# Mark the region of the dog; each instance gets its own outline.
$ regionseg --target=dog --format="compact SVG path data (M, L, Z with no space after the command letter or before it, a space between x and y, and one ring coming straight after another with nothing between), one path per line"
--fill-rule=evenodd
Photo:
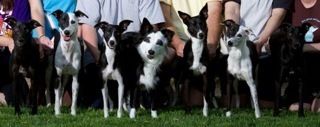
M182 65L182 75L180 81L186 89L187 93L186 101L185 99L186 107L186 112L190 112L190 105L187 103L190 99L190 88L192 84L200 85L200 90L203 91L203 116L208 117L208 102L210 99L210 95L212 90L210 86L214 86L213 82L214 83L212 75L212 66L209 66L209 54L207 46L207 29L206 20L208 16L208 11L206 4L201 10L198 16L192 17L184 12L178 11L180 17L184 23L188 27L188 31L192 38L186 42L184 49L184 55Z
M174 34L174 32L170 30L166 29L158 30L154 30L148 19L144 18L139 32L142 40L138 43L136 47L142 61L142 64L138 68L138 84L133 92L133 102L132 106L130 110L130 118L135 118L138 98L139 96L137 95L141 88L142 87L147 91L150 98L151 108L151 114L152 118L158 118L157 112L157 108L155 103L160 95L157 95L157 92L161 86L161 66L163 63L167 54L167 46Z
M303 107L303 90L302 92L303 84L303 60L304 62L303 55L303 46L305 42L304 36L307 32L311 26L310 24L306 23L302 24L301 26L295 27L290 24L284 23L272 34L269 41L272 61L273 65L275 80L276 90L275 88L276 93L276 97L274 105L274 110L273 115L278 116L279 114L281 87L284 82L288 82L290 86L293 85L298 86L299 96L299 111L298 115L301 117L304 116Z
M104 46L105 47L101 52L99 63L99 64L101 68L102 77L104 81L104 85L102 89L102 93L104 106L104 117L106 118L109 116L108 105L107 97L109 96L107 85L107 81L110 79L115 80L117 80L119 86L118 87L118 107L117 116L119 119L122 115L122 109L124 90L124 85L122 75L120 74L119 67L119 48L118 43L120 43L121 39L121 34L126 30L128 26L132 21L128 20L124 20L118 25L113 25L109 24L106 22L102 22L98 23L95 27L97 28L101 28L103 32Z
M255 50L253 42L249 41L248 36L252 34L253 34L251 30L251 29L243 27L239 27L239 29L236 33L235 36L231 37L227 40L228 48L229 48L227 61L228 67L227 65L227 70L229 74L227 78L227 95L228 105L226 114L227 118L231 116L231 88L230 86L234 83L234 79L239 80L244 80L247 84L249 86L252 99L252 102L255 109L255 114L256 118L260 118L261 116L260 110L259 108L256 88L254 78L253 76L257 62L258 56L256 50ZM234 29L230 29L229 33L231 36L234 32ZM236 26L232 26L236 29L238 27Z
M82 55L81 50L81 45L79 41L77 36L78 24L78 17L88 17L83 12L79 11L72 13L65 13L60 10L57 10L52 13L59 21L59 26L60 40L55 40L58 45L56 50L55 48L55 58L54 63L57 73L57 79L59 82L58 86L54 88L55 96L55 115L59 115L61 113L60 109L62 101L61 102L64 91L65 83L62 83L61 77L67 75L72 76L72 96L71 115L76 115L76 109L78 90L79 85L78 80L78 74L81 67L81 59Z
M39 45L32 38L31 31L35 28L41 26L41 24L35 20L31 20L25 23L18 21L14 17L9 17L4 21L12 27L14 44L15 46L13 50L12 56L12 60L10 63L11 72L11 76L13 81L14 95L15 99L14 102L15 110L15 114L21 114L20 103L21 99L22 87L23 82L28 82L24 79L29 78L31 83L30 86L30 94L31 114L37 114L37 98L39 90L40 77L39 68L40 60Z

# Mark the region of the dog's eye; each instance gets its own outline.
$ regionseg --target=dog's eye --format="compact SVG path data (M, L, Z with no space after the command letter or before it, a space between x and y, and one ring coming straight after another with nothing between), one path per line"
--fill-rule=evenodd
M242 35L240 34L238 34L237 37L242 37Z
M159 42L158 40L156 44L162 46L163 46L163 41L159 40Z
M76 22L73 20L71 20L71 24L74 24Z
M150 41L150 37L147 37L142 41L147 42L149 43Z

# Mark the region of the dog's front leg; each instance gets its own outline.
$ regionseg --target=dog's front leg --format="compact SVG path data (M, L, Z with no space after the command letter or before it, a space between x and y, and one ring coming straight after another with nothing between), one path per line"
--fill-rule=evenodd
M101 89L103 100L103 104L104 118L107 118L109 116L108 105L108 97L107 99L108 94L107 79L104 79L104 81L103 88Z
M61 88L61 83L62 85L61 80L61 76L59 76L57 77L58 83L58 84L57 88L54 89L55 95L55 115L60 115L61 113L60 108L61 104L59 103L61 103L60 99L61 101L61 95L62 97L61 93L62 95Z
M118 88L118 106L117 117L120 118L121 118L123 110L122 107L123 103L124 87L123 79L121 75L118 70L118 68L115 72L116 78L117 76Z
M251 79L247 79L246 82L248 85L250 89L251 96L255 110L255 114L256 118L260 118L261 116L261 115L258 102L257 93L256 87L252 78Z
M279 74L276 79L275 82L275 97L273 116L278 116L279 114L280 103L281 93L281 85L283 84L284 80L283 76L284 77L285 76L284 73L284 68L281 68L279 72ZM274 70L277 71L279 70Z
M29 68L29 69L31 73L31 86L30 90L31 96L30 95L31 109L31 114L34 115L37 113L37 98L40 81L40 76L38 72L35 71L39 71L39 69Z
M72 100L71 111L71 115L75 116L76 114L77 101L78 91L79 86L78 81L78 75L73 75L72 86Z
M156 103L155 104L156 99L157 95L156 97L156 92L157 86L154 88L150 88L152 89L148 90L150 95L151 103L151 117L154 118L158 118L157 110Z
M20 115L21 113L20 104L21 100L21 96L22 90L21 92L22 87L21 85L23 79L24 81L24 77L17 71L19 71L19 67L18 65L14 65L12 66L13 78L13 86L14 100L15 114Z
M208 100L210 100L210 91L209 93L211 86L210 88L208 82L207 77L208 79L207 74L206 72L205 75L204 73L202 77L203 79L203 116L206 117L208 116ZM214 77L209 77L212 78Z
M227 77L227 81L226 85L227 84L226 88L227 92L227 106L226 117L231 117L232 112L231 111L231 107L232 95L231 84L232 86L235 79L234 76L233 76L230 74L228 74Z
M131 107L130 111L129 116L131 119L135 118L136 114L136 108L137 108L139 104L140 90L139 86L131 86L134 88L131 88L130 93L130 107Z

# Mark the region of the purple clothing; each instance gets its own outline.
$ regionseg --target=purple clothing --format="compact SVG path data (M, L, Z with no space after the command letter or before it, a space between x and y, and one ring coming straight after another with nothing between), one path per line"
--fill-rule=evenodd
M30 8L28 0L14 0L14 6L12 14L13 18L14 17L19 21L25 22L30 20L31 19L31 15Z

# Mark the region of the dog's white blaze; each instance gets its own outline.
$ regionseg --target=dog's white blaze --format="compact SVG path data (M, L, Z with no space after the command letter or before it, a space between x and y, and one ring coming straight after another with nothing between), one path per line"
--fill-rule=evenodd
M156 76L157 68L158 70L161 63L162 63L164 59L167 54L167 50L166 48L168 41L160 31L153 33L151 33L147 36L150 37L150 42L148 42L142 41L140 45L138 47L138 51L141 56L142 56L144 63L143 72L144 70L144 75L141 75L139 80L141 84L146 85L144 86L148 89L150 89L154 88L155 83L159 80ZM149 55L148 51L151 50L155 51L154 57L153 59L149 59L147 56ZM162 46L156 44L158 40L160 40L164 43L163 44Z
M206 70L205 66L201 63L200 64L200 59L202 55L204 46L203 43L204 40L193 37L191 37L192 45L191 44L192 49L193 57L194 55L193 60L193 62L191 67L190 68L190 69L200 73L203 74Z

